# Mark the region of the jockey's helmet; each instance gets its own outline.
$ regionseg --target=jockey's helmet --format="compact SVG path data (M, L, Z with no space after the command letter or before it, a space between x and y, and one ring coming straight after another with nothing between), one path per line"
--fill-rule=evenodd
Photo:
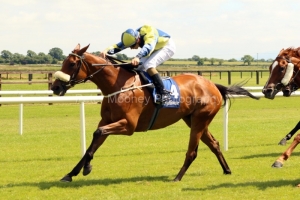
M122 33L121 38L121 40L125 47L130 47L134 45L134 43L135 45L139 36L139 32L135 30L131 29L127 29L126 31Z

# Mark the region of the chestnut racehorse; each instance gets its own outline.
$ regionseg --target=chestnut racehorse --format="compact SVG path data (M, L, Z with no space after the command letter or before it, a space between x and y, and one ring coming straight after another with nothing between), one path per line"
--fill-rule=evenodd
M54 82L52 88L54 94L63 96L69 88L75 85L89 80L96 84L103 94L104 98L101 106L101 119L93 135L92 141L86 152L77 165L66 175L60 181L72 182L72 176L77 176L83 167L83 175L88 175L92 169L91 161L95 152L104 142L109 135L125 135L129 136L136 132L147 131L156 106L153 102L153 98L148 89L141 84L141 80L139 74L134 69L132 65L130 69L114 64L109 60L94 55L87 52L89 45L81 49L79 43L63 62L61 70L55 73L56 80ZM183 165L174 181L180 181L191 164L197 156L197 152L200 138L207 145L217 158L223 170L224 174L232 174L220 149L219 143L208 130L208 126L222 106L222 101L224 106L231 95L242 95L258 99L239 85L228 87L213 83L201 76L187 73L173 77L174 81L178 84L181 96L179 108L161 108L153 125L150 130L160 129L168 126L182 119L190 128L190 137L185 159Z
M300 47L297 48L290 48L281 50L279 54L270 66L270 76L264 87L262 91L264 93L265 97L270 99L274 99L276 94L282 89L284 96L290 96L293 91L297 90L300 86ZM273 163L272 167L276 167L278 168L282 167L284 162L290 157L293 151L300 142L300 133L294 139L292 143L284 153ZM287 140L289 140L300 128L300 120L295 127L278 143L281 145L285 145Z

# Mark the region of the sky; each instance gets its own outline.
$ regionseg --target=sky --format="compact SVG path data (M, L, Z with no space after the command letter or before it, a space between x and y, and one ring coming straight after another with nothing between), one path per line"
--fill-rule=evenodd
M62 49L64 55L68 55L78 43L83 47L89 45L88 52L102 51L107 47L120 41L122 32L129 28L135 29L145 24L151 25L169 34L175 42L177 50L173 58L190 58L195 55L200 57L228 59L234 58L239 60L245 55L250 55L256 59L274 59L282 48L300 47L300 12L300 0L283 1L277 0L149 0L83 0L53 0L49 1L41 0L0 0L0 52L4 50L25 55L29 49L37 53L41 52L47 54L49 50L56 47ZM131 57L137 55L138 51L127 49L121 52Z

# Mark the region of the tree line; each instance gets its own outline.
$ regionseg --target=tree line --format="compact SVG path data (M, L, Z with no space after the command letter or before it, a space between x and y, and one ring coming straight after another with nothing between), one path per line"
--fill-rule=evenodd
M67 57L63 55L63 51L59 48L53 48L49 50L48 54L42 53L43 52L37 53L31 50L28 50L26 55L24 55L17 53L11 53L10 51L6 50L1 51L0 62L0 63L4 64L8 64L12 65L16 64L20 64L24 65L29 64L56 64L60 61L64 60Z
M28 64L57 64L64 60L66 57L61 49L57 47L51 48L47 54L41 52L37 53L31 50L28 50L26 56L18 53L11 53L10 51L6 50L1 51L0 64L8 64L12 65L17 64L25 65ZM197 55L195 55L190 58L182 59L171 58L170 60L177 61L195 61L199 67L200 66L204 65L204 62L210 62L211 65L222 65L224 61L231 62L235 62L239 61L233 58L228 60L213 58L201 58ZM256 61L252 56L248 55L244 55L240 60L246 65L251 65L251 63ZM131 58L124 54L116 53L116 58L120 60L130 60ZM264 60L266 59L261 59L257 61L263 62L269 62L273 59ZM91 52L95 55L99 55L101 51Z

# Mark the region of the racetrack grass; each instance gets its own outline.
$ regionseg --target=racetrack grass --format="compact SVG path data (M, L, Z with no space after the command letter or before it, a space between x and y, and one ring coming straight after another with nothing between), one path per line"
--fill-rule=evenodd
M202 142L198 151L198 156L185 175L181 182L172 182L183 163L188 142L189 130L182 121L164 129L152 131L137 133L130 137L124 136L110 136L104 144L96 153L92 161L93 169L90 175L83 177L81 173L70 183L63 183L58 181L75 166L81 157L80 143L79 104L55 104L51 106L46 104L24 105L24 131L22 136L18 134L19 127L18 120L19 105L1 105L0 110L0 199L156 199L183 199L277 199L297 199L300 190L294 186L300 182L299 173L299 152L298 148L282 169L274 169L270 166L275 160L288 146L277 146L280 139L288 133L298 122L299 110L299 97L292 97L288 98L278 97L273 101L262 98L258 101L246 98L237 98L233 100L229 113L229 151L223 151L223 108L211 123L210 130L220 142L223 153L232 171L232 175L223 175L222 170L216 158ZM99 104L90 103L85 106L86 119L87 145L89 145L94 131L99 120Z

